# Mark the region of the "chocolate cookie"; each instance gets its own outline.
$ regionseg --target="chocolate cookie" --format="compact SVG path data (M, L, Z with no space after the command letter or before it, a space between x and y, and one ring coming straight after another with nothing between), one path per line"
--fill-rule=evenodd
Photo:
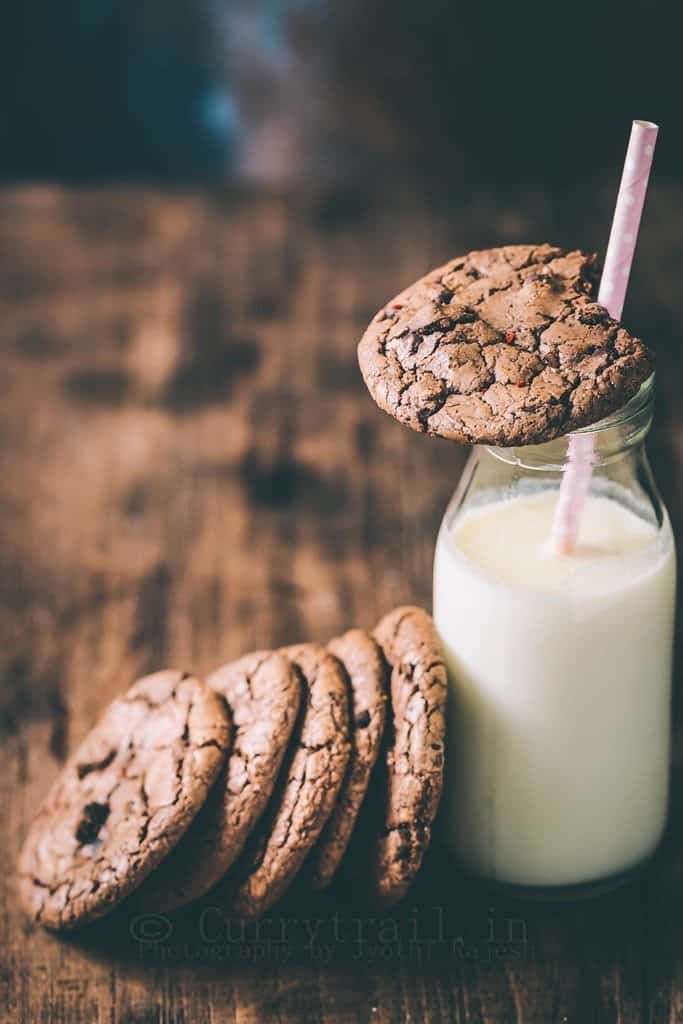
M191 675L176 671L163 671L139 680L123 696L112 703L66 765L38 811L25 841L18 865L21 902L29 914L43 925L56 929L76 928L105 914L136 888L179 840L204 801L226 755L230 733L229 713L218 696Z
M372 887L379 903L384 907L392 906L405 895L419 868L431 836L431 829L442 792L445 737L445 712L447 689L446 669L432 620L426 612L416 607L399 607L383 618L375 630L375 636L383 650L390 667L391 721L387 723L385 816L383 826L375 845L372 872Z
M368 633L360 629L352 629L329 643L328 648L344 666L350 683L351 701L351 753L345 778L334 809L321 834L319 843L312 857L313 866L312 883L315 889L325 888L331 881L345 852L366 793L371 773L379 752L384 726L386 701L385 688L386 664L379 646Z
M138 901L146 911L167 912L186 904L207 892L225 873L241 853L247 839L264 810L273 790L279 769L298 713L301 689L298 675L286 657L276 652L260 650L218 669L207 679L208 685L225 699L230 709L234 728L234 737L230 754L205 803L180 842L138 892Z
M243 864L239 865L240 879L231 903L235 913L245 918L257 917L264 912L282 895L294 878L317 839L333 808L341 787L350 752L347 683L342 665L322 646L317 644L302 644L284 649L300 675L304 691L305 704L295 734L292 749L284 763L282 776L270 806L257 832L254 843L248 845Z
M652 372L652 356L642 342L628 333L596 301L597 257L546 245L510 246L468 254L446 263L406 289L376 315L359 344L359 363L367 386L377 405L413 429L465 443L482 443L506 446L540 443L591 424L617 410Z

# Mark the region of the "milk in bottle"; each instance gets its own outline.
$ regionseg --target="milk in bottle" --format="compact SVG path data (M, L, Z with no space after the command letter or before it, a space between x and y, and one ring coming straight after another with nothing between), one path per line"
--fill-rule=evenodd
M442 525L437 544L434 571L434 616L448 662L450 686L449 735L442 819L447 842L466 869L486 879L547 894L621 878L655 850L666 824L669 770L671 678L676 559L669 520L653 485L641 443L650 421L651 384L619 414L594 428L597 463L582 518L576 551L570 555L556 555L548 543L562 469L562 441L529 449L477 451Z

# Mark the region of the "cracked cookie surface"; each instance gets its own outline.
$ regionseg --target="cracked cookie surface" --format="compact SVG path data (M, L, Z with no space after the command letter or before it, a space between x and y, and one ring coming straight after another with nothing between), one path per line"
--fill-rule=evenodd
M139 891L137 898L144 911L168 912L200 897L217 883L238 857L271 796L299 709L301 687L295 669L284 655L271 651L257 651L217 669L207 679L208 686L226 700L231 714L234 736L229 756L200 811L179 843Z
M404 896L418 871L431 837L432 824L437 811L442 791L445 743L447 682L445 663L431 617L423 609L408 606L397 608L382 619L373 633L389 662L391 707L388 713L384 779L384 820L374 848L371 884L380 906L390 907Z
M508 246L466 254L438 268L403 291L377 313L358 345L359 364L366 384L377 405L415 430L465 443L482 443L506 446L540 443L591 424L618 410L653 372L652 356L644 344L630 334L595 301L598 271L597 257L544 244Z
M303 705L294 734L291 749L286 757L274 796L241 863L237 867L239 882L230 900L232 911L244 918L253 918L265 912L287 889L316 841L333 808L343 781L350 751L347 680L342 665L320 644L299 644L282 650L298 671L303 689Z
M20 898L27 913L49 928L64 929L81 926L107 913L142 882L181 837L200 808L224 761L230 738L229 714L223 701L205 685L188 674L169 670L142 678L121 697L113 701L69 760L39 809L26 838L18 863Z
M349 681L351 700L351 753L345 778L334 809L321 834L319 842L312 856L312 883L315 888L324 888L330 883L345 853L367 790L370 776L379 752L384 727L386 706L386 663L377 642L363 629L352 629L328 643L328 649L344 665Z

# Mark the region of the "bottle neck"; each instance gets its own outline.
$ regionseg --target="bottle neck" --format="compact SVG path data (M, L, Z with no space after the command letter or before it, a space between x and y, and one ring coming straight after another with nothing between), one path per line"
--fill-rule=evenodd
M652 423L654 400L654 374L641 387L635 396L613 415L576 433L591 436L593 441L592 465L596 469L636 453L643 443ZM563 472L569 464L569 434L544 444L515 447L499 447L487 446L486 451L495 458L512 465L531 470Z

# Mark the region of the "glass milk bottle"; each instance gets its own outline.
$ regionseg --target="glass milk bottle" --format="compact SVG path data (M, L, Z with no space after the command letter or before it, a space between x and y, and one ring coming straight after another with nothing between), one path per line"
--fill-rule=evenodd
M670 523L655 486L643 445L652 418L653 378L614 416L586 429L594 435L595 465L574 555L555 555L547 542L567 457L567 437L538 446L475 449L445 515L437 542L434 572L434 617L447 657L450 691L449 736L442 818L447 844L466 870L531 897L564 898L599 892L627 878L656 848L666 825L670 751L670 714L675 591L675 553Z

